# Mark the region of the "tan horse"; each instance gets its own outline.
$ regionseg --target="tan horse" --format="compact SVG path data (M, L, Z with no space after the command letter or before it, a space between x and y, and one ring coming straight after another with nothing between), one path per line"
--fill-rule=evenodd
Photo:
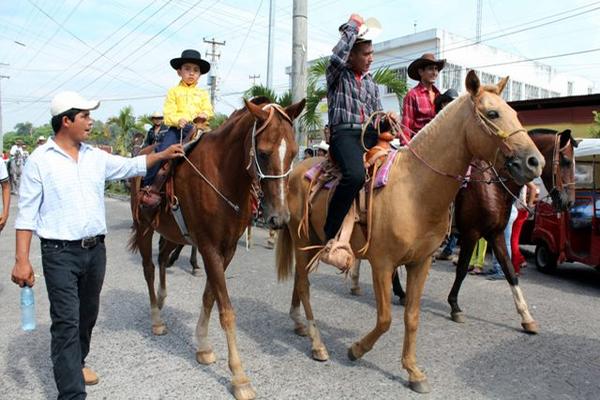
M201 364L213 364L216 358L208 337L208 327L213 304L217 303L220 322L227 338L229 365L232 375L232 387L235 398L239 400L255 399L256 393L244 371L237 347L235 315L226 286L225 271L234 256L238 240L250 222L253 193L261 192L265 219L271 228L279 228L289 220L289 212L286 199L288 175L298 148L294 138L292 122L304 108L304 100L285 109L273 104L266 104L261 99L246 103L246 107L233 113L225 124L213 131L206 133L185 161L179 162L174 179L174 192L179 202L192 242L202 256L207 279L204 291L202 308L196 329L197 348L196 359ZM160 315L166 296L166 268L170 254L178 245L190 243L182 236L171 212L161 207L157 226L153 212L140 210L139 218L134 218L134 226L129 249L140 251L150 298L150 307L153 333L159 335L166 334L166 326ZM154 285L155 267L152 258L152 235L156 230L164 239L159 251L160 284L157 295ZM139 177L133 187L139 189ZM132 196L136 196L137 190L132 190Z
M431 255L440 246L448 227L448 209L459 188L460 182L456 177L465 173L470 161L475 157L507 168L516 182L525 183L540 175L544 164L544 159L520 124L515 113L499 95L509 79L505 77L498 85L481 87L476 75L472 70L466 77L467 93L450 104L411 141L412 152L405 148L400 150L391 171L387 187L374 194L372 238L366 254L358 256L369 260L372 267L373 282L377 308L377 322L375 328L348 349L348 355L351 360L356 360L372 349L379 337L390 328L391 320L391 292L392 274L396 265L407 265L407 299L404 317L405 330L401 365L408 371L410 388L418 392L428 392L430 388L425 375L417 366L416 353L416 336L419 319L420 300L431 263ZM323 243L328 192L323 191L316 196L311 209L309 237L298 237L298 228L307 194L308 182L304 177L307 170L320 159L310 159L298 165L291 174L288 200L291 216L287 228L280 232L276 251L278 276L282 280L291 275L294 254L296 261L295 278L290 315L295 324L295 333L311 337L313 359L328 360L327 350L321 339L310 304L308 274L305 267L316 251L301 251L302 247ZM355 229L351 241L355 253L366 243L361 229ZM300 301L304 305L308 328L304 325L300 313Z

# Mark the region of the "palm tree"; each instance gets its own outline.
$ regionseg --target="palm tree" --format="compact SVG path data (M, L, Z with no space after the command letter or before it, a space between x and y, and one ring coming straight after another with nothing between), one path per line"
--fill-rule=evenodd
M265 97L271 102L276 103L284 107L291 105L291 92L289 90L278 96L273 89L267 87L262 85L254 85L244 92L244 98Z
M320 131L323 125L321 116L317 109L322 99L326 97L327 93L326 87L321 84L326 74L326 71L329 64L329 57L323 57L318 59L309 67L308 74L307 99L305 111L301 118L301 122L304 129L310 132ZM406 81L399 78L395 72L387 67L376 70L372 75L373 79L376 84L386 86L391 92L395 94L400 102L407 90Z
M122 155L126 155L129 151L133 134L137 131L143 131L144 129L141 123L137 122L131 106L126 106L120 110L119 115L115 117L111 117L108 119L106 124L113 135L114 142L113 144L115 152Z

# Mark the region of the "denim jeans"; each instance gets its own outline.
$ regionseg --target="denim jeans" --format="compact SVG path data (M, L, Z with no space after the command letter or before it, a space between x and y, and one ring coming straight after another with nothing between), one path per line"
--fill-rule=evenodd
M512 228L515 220L517 219L518 211L513 203L511 207L511 211L510 216L508 222L504 231L504 236L509 258L510 260L511 254L511 242ZM494 260L492 266L492 274L499 274L497 275L503 274L502 269L496 257L494 255Z
M105 274L106 260L106 252L104 243L99 243L95 247L88 249L76 245L42 240L42 265L50 304L51 328L51 356L59 400L85 399L86 395L82 369L89 351L92 331L97 319L99 308L99 299Z
M154 151L156 152L160 152L166 149L172 145L180 142L180 140L185 140L192 130L194 125L188 124L182 129L175 127L170 127L163 137L161 142L159 142ZM148 169L145 176L142 181L142 186L147 186L152 184L157 174L164 162L158 162ZM183 135L183 138L180 137Z

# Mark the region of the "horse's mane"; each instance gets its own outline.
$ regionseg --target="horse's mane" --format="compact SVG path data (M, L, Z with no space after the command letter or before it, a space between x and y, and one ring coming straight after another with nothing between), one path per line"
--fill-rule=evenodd
M536 128L528 131L529 134L532 135L555 135L559 132L557 130L546 128Z
M248 110L245 106L241 108L234 110L229 116L225 122L216 129L209 133L219 134L222 130L227 129L233 124L237 123L243 117L248 114ZM260 96L253 98L249 101L256 105L268 104L272 102L266 97L264 96Z

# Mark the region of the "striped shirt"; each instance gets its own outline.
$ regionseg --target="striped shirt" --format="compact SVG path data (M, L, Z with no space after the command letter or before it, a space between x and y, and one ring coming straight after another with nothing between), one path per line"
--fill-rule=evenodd
M358 24L352 20L342 26L342 37L334 48L326 71L328 111L329 125L333 126L343 123L364 123L373 112L382 110L378 87L373 80L371 74L357 75L347 63L350 52L356 40L358 32Z
M104 194L105 181L146 175L146 156L129 158L113 155L83 143L80 146L77 162L72 158L50 138L47 143L39 147L32 153L24 167L19 190L18 213L15 224L16 229L34 231L40 238L62 240L77 240L106 233Z
M410 139L424 127L429 122L434 118L436 114L434 105L429 96L429 91L419 81L419 84L409 91L405 97L403 103L403 109L401 125L406 136ZM436 98L440 95L439 90L434 86L432 87Z

